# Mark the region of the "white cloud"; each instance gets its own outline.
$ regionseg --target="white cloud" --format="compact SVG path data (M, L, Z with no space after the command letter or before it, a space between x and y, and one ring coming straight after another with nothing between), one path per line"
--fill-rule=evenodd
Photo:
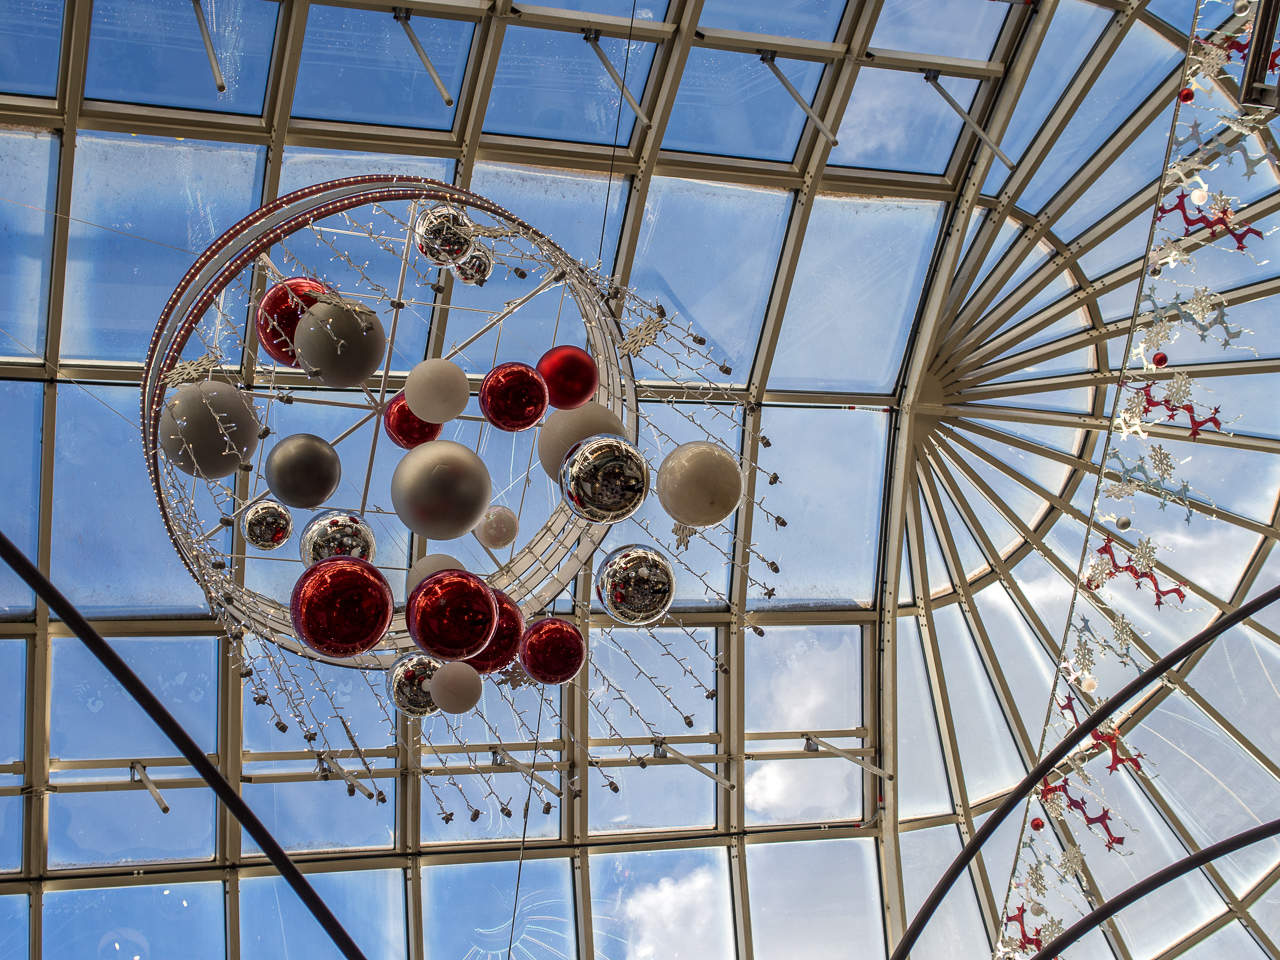
M731 960L733 953L733 939L728 927L728 893L723 882L718 883L711 869L704 866L696 869L681 879L664 877L656 884L641 885L625 902L622 912L632 927L625 957L630 960Z
M749 776L745 784L745 802L747 807L756 813L783 820L796 818L807 810L819 811L823 816L848 817L856 815L858 776L850 776L851 766L844 761L807 760L798 762L776 762L763 765Z

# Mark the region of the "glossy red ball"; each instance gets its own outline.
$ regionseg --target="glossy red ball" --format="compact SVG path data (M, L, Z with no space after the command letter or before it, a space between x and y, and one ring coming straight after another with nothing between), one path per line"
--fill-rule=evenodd
M524 620L520 607L502 591L491 588L498 606L498 624L491 640L484 650L465 661L482 675L493 673L507 668L516 658L520 642L524 633Z
M586 660L586 645L581 633L576 626L566 620L558 618L547 618L534 623L525 631L519 646L518 657L525 670L535 681L546 684L563 684L576 676Z
M1163 368L1168 365L1169 359L1166 353L1162 352L1158 352L1153 355L1152 360L1153 365L1158 368Z
M550 405L558 409L574 409L587 403L595 394L599 385L599 373L595 360L584 350L574 345L562 345L551 348L538 362L537 370L547 384Z
M1030 824L1033 830L1038 832L1044 828L1046 822L1041 818L1037 817L1032 819Z
M1189 103L1193 101L1195 94L1193 88L1187 87L1180 90L1179 95L1179 100L1183 103Z
M329 290L323 283L306 277L293 277L271 286L261 299L255 321L260 346L273 360L291 367L300 366L294 352L293 339L301 316Z
M548 388L541 375L532 367L524 363L508 362L493 368L483 380L478 393L479 408L486 420L496 428L508 432L518 432L529 429L540 421L548 406Z
M499 619L499 608L493 593L482 579L464 570L451 569L441 571L424 579L410 594L406 607L406 625L415 644L426 653L440 660L464 660L477 655L489 644L494 635Z
M409 408L403 390L388 403L384 413L383 421L385 431L389 439L398 446L405 449L411 449L423 443L438 439L443 429L443 425L431 423L418 418Z
M367 652L379 642L389 628L394 609L394 600L391 588L383 574L373 565L362 559L344 556L334 556L319 561L305 570L296 583L291 597L290 608L295 636L320 655L336 658L351 657Z

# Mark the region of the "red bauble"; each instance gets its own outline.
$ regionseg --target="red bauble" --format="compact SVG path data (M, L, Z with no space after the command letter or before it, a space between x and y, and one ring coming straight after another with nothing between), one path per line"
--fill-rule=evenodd
M319 561L305 570L296 583L291 598L290 609L295 636L320 655L335 658L351 657L367 652L380 641L390 626L394 608L394 598L388 581L377 568L363 559L344 556L334 556Z
M437 439L442 431L444 425L431 423L418 418L409 408L403 390L389 402L384 412L384 429L389 439L398 446L405 449L411 449L423 443Z
M1166 353L1162 352L1156 352L1152 358L1153 365L1157 368L1163 368L1168 365L1169 359Z
M498 429L508 432L520 432L536 425L545 413L548 405L548 388L541 375L532 367L524 363L508 362L493 368L483 380L478 393L479 408L486 420Z
M300 318L328 289L323 283L306 277L293 277L271 286L261 299L256 317L256 329L261 347L273 360L291 367L298 367L299 363L294 354L293 338Z
M599 384L599 373L596 363L586 351L573 345L562 345L551 348L538 362L537 370L547 384L550 405L559 409L574 409L587 403L595 394Z
M491 588L498 606L499 617L497 627L489 644L480 653L466 660L478 673L484 675L505 669L515 660L524 631L524 620L519 606L502 591Z
M477 655L490 643L498 623L499 609L493 593L482 579L464 570L452 569L441 571L424 579L410 594L406 607L406 625L415 644L426 653L440 660L464 660Z
M547 618L534 623L525 632L520 642L518 656L522 665L531 678L543 684L562 684L572 679L582 667L586 658L586 645L581 633L576 626L566 620L558 618Z
M1180 90L1179 95L1179 99L1183 104L1192 102L1195 94L1193 88L1187 87Z
M1030 824L1033 830L1038 832L1044 828L1046 822L1041 818L1037 817L1032 819Z

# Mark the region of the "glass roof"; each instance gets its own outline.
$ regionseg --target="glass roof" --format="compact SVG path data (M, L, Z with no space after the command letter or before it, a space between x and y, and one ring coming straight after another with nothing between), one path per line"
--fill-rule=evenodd
M1241 257L1229 240L1199 251L1194 271L1143 275L1161 176L1196 5L1189 0L810 2L421 2L408 22L454 103L446 104L392 8L364 2L201 0L227 90L216 90L194 6L183 0L0 0L0 484L7 494L4 530L75 601L240 788L373 960L462 960L671 957L758 960L886 955L964 840L1035 761L1067 641L1084 617L1134 625L1131 653L1093 665L1103 691L1280 579L1276 302L1280 151L1268 126L1231 131L1234 83L1197 81L1195 127L1179 113L1174 156L1218 150L1212 181L1259 231ZM431 760L391 736L370 674L286 656L280 662L336 696L384 804L318 776L316 751L264 704L233 650L165 534L145 468L138 424L142 360L161 308L194 259L229 226L276 197L328 179L381 173L439 178L491 199L690 328L712 360L696 373L640 357L641 449L655 466L675 444L711 435L758 467L738 513L687 549L673 612L654 629L611 628L601 609L557 600L588 632L592 665L541 720L548 777L582 797L522 811L528 781L495 751L535 758L523 715L544 705L530 690L485 689L497 719L424 720L417 743L457 743ZM66 629L6 568L0 583L0 959L337 957L337 952L192 770ZM1046 830L1045 845L1084 852L1088 895L1098 901L1194 850L1280 815L1280 612L1232 630L1122 720L1125 739L1148 766L1108 772L1105 751L1081 762L1136 839L1114 857L1092 831ZM1280 958L1280 843L1269 841L1192 874L1085 938L1065 956L1123 960ZM1222 430L1193 432L1175 414L1146 438L1176 461L1182 493L1139 488L1115 555L1151 536L1162 545L1150 569L1187 596L1157 608L1122 575L1088 597L1075 591L1090 524L1129 507L1096 495L1136 454L1106 430L1142 374L1165 387L1184 372L1197 377L1195 404L1222 409ZM944 903L913 957L984 958L995 948L1020 833L1008 822ZM424 322L396 343L395 376L442 349L426 319L443 311L457 341L529 286L498 274L482 288L451 285L413 309ZM1157 372L1126 351L1136 299L1186 304L1204 288L1216 295ZM379 562L402 572L427 545L379 516ZM491 332L458 358L473 379L527 348ZM235 573L252 587L286 589L297 571L251 550ZM999 142L1013 169L995 159L922 74L927 70ZM571 343L550 297L527 311L543 337ZM1223 0L1203 0L1200 23L1244 27ZM327 436L349 424L318 404L298 414ZM659 545L671 520L651 501L637 519ZM163 815L131 770L144 761L171 808ZM539 522L553 498L498 494ZM658 732L702 767L649 756ZM595 29L637 112L583 37ZM246 287L218 306L243 324L253 296ZM368 467L384 483L397 460L385 443ZM341 455L362 476L364 425ZM364 267L333 261L325 269L352 286ZM803 106L760 60L772 53ZM456 542L470 564L489 561L471 540ZM466 419L449 429L478 444L479 427ZM836 750L886 767L883 781ZM532 457L532 435L518 435L514 458ZM1085 908L1070 889L1050 909ZM837 135L830 145L805 108Z

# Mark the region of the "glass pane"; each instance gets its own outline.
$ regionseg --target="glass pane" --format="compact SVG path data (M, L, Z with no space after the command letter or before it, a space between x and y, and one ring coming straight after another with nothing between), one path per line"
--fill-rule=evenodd
M1008 9L1004 4L993 4L985 0L905 0L882 6L870 44L875 47L988 61Z
M923 932L914 953L937 960L978 960L990 957L991 951L979 910L971 878L965 876L958 879ZM899 834L906 915L914 917L944 870L962 850L959 837L954 826L947 825Z
M754 732L797 732L851 729L862 726L861 690L862 630L859 626L768 627L762 638L748 631L745 638L745 729Z
M24 895L0 895L0 960L29 960L29 914L30 910L28 897Z
M852 955L878 957L884 954L883 925L880 900L880 881L874 840L867 839L749 844L746 850L752 938L755 957L759 960L789 960L800 955L808 960L844 960Z
M83 960L96 957L124 960L158 960L165 957L181 957L185 960L221 960L225 955L224 887L220 882L118 887L95 890L45 891L43 899L42 934L42 956L47 960Z
M21 869L22 863L24 813L24 799L19 795L0 797L0 871L10 872ZM22 787L21 776L0 776L0 783L7 787ZM0 960L7 957L4 927L0 929ZM0 907L0 922L4 921L3 907Z
M636 0L545 0L540 5L552 8L579 11L628 18L634 18L638 20L663 20L668 6L666 0L645 0L641 3Z
M85 96L90 99L113 100L246 114L262 113L276 27L281 6L269 0L206 0L202 5L226 89L220 94L207 56L196 11L188 0L95 0L85 83Z
M914 618L900 618L897 622L897 699L899 820L951 812L953 808L941 751L938 728L932 704L932 696L925 670L918 623Z
M43 360L53 237L53 211L56 201L56 182L60 140L49 133L12 130L0 131L0 165L5 169L5 195L12 203L0 203L0 355L27 360Z
M292 109L293 116L325 120L392 125L428 129L450 129L457 106L446 106L400 23L396 22L390 11L361 10L315 4L309 10ZM455 102L459 96L474 29L473 23L462 20L441 20L414 15L409 23Z
M705 350L717 362L727 364L734 373L725 374L711 366L699 372L714 382L746 382L773 282L792 200L788 192L705 182L656 177L652 180L630 280L640 297L663 304L669 317L707 339ZM676 374L655 369L637 357L635 376L669 379ZM707 277L717 278L715 284L707 284Z
M5 516L2 530L29 559L36 561L42 434L42 405L43 385L38 382L0 381L0 447L6 454L0 461L0 487L5 493ZM30 618L34 609L34 593L7 565L0 563L0 619Z
M321 782L309 777L299 782L247 784L241 789L246 800L285 849L291 851L318 851L336 849L385 849L394 845L396 833L396 794L393 779L376 781L388 800L381 805L359 793L350 796L346 782L336 778ZM246 773L294 771L314 775L316 762L248 763ZM260 853L259 845L242 830L242 845L246 853ZM340 761L344 767L357 773L361 772L358 759ZM366 777L360 777L367 788L376 789Z
M51 97L56 96L64 4L63 0L0 0L0 91L7 93Z
M677 761L665 761L661 764L651 763L644 769L624 766L592 769L588 782L590 793L590 828L592 833L622 832L650 829L669 829L710 826L714 823L716 782L694 769ZM712 745L682 744L677 748L688 756L706 755L717 751ZM636 747L633 755L642 756L650 752L643 747ZM616 794L608 785L611 779L619 788ZM629 752L621 750L614 755L627 756ZM606 750L596 748L603 755L608 755Z
M783 390L888 392L894 387L916 314L919 296L932 256L945 208L941 203L898 201L891 202L821 195L815 200L791 290L770 373L769 389Z
M0 675L5 678L6 695L0 706L0 763L10 763L22 761L25 750L25 716L26 660L27 641L23 639L0 639Z
M708 0L703 4L698 26L761 34L792 37L828 42L833 40L845 6L844 0L811 0L798 4L779 4L764 0Z
M718 847L591 856L591 886L595 947L598 960L625 960L686 957L702 960L731 960L736 956L729 887L727 851Z
M696 47L690 51L663 141L663 149L790 162L808 117L757 55ZM823 71L823 64L778 58L777 65L807 102L811 104Z
M570 863L564 859L526 859L521 867L516 861L428 866L424 866L422 873L425 960L460 960L465 957L488 958L510 955L528 960L563 960L576 955L576 932ZM520 896L516 901L517 876Z
M174 288L194 259L210 242L260 204L266 147L114 134L81 134L77 140L68 256L61 347L63 357L142 362L156 321Z
M651 727L616 702L609 711L611 723L622 735L644 737L649 729L682 733L712 733L716 726L716 705L714 694L717 684L715 628L623 628L618 626L591 629L591 691L597 703L611 703L613 691L605 686L603 676L615 684L628 677L627 697ZM591 737L613 736L599 715L591 715ZM629 681L640 670L644 674Z
M850 821L860 820L862 808L863 776L860 768L842 757L748 761L744 766L745 780L744 798L747 824L757 824ZM800 749L801 741L768 741L765 746L775 750L781 748ZM844 740L841 746L855 746L860 742Z
M1229 924L1206 940L1180 955L1180 960L1264 960L1268 955L1253 938L1241 923L1237 921Z
M49 795L49 831L48 854L50 867L67 867L140 862L158 862L184 860L210 860L214 857L216 797L211 790L195 787L174 788L160 785L161 793L170 809L164 814L146 789L99 792L60 792ZM172 774L169 768L152 766L147 773L157 782ZM113 778L125 776L123 771L111 771Z
M381 174L406 174L452 183L454 162L443 158L335 150L300 147L286 147L283 154L278 194L282 196L295 190L311 185L345 177ZM312 12L335 8L315 7Z
M353 873L312 873L307 878L369 960L404 960L408 957L405 921L405 892L403 872L397 870L364 870ZM241 878L240 887L241 956L246 960L276 960L283 957L306 957L310 960L340 960L342 954L285 882L277 876Z
M636 118L609 74L581 34L511 26L506 29L483 128L485 132L590 143L627 144ZM608 58L635 98L643 102L643 92L656 44L601 37L598 47Z

